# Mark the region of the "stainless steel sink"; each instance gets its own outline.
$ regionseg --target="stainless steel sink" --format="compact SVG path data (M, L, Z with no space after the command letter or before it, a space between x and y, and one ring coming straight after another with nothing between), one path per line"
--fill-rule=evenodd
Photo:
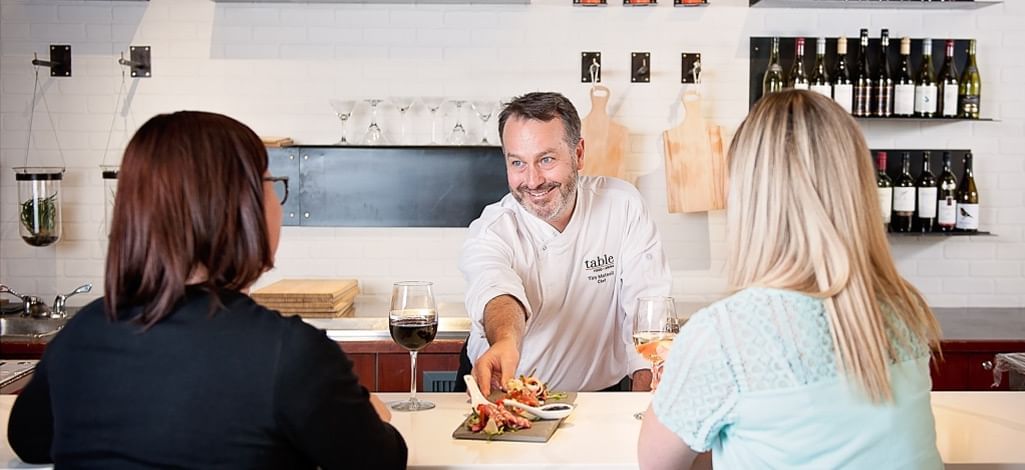
M66 318L60 318L54 319L48 318L16 317L4 317L0 318L0 337L7 339L37 339L46 337L55 334L63 327L67 320Z

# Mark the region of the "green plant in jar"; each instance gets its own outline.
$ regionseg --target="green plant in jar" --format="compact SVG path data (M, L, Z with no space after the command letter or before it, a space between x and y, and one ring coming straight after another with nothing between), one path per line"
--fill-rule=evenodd
M44 197L33 197L21 203L20 212L20 222L31 235L21 237L32 246L47 246L57 241L59 237L56 228L57 211L56 200L57 194Z

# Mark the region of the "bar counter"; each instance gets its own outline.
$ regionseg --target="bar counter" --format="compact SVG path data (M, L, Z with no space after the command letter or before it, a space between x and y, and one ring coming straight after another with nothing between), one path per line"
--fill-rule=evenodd
M650 400L649 393L580 393L577 399L577 408L547 443L528 443L455 440L450 435L462 421L470 408L465 394L445 393L421 394L421 398L432 400L438 406L432 410L410 413L393 412L392 423L404 436L409 447L409 468L415 470L501 470L558 469L636 470L636 442L641 423L631 416L647 406ZM1025 470L1025 392L995 392L984 394L968 392L932 392L932 405L936 419L937 443L947 469L972 470ZM0 455L0 468L49 468L23 464L17 459L7 442L7 421L15 396L0 394L0 432L4 437ZM405 400L407 393L387 393L379 395L386 401Z

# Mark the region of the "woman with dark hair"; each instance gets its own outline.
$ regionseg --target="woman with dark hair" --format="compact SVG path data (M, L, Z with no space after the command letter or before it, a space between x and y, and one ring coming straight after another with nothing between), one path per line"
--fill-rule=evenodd
M268 174L268 156L259 138L241 122L218 114L186 111L156 116L143 125L128 144L121 167L107 257L105 297L84 307L50 343L29 384L15 402L8 428L8 439L16 453L26 462L101 468L405 468L407 451L402 435L385 421L391 418L386 407L359 384L349 359L324 333L294 317L284 317L257 304L243 292L272 266L280 232L282 210L273 183L283 181Z

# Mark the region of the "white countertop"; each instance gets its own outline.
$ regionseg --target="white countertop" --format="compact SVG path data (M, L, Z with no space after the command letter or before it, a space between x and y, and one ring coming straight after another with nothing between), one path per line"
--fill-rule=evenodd
M610 470L636 470L636 440L641 424L631 416L648 405L650 397L647 393L582 393L578 395L577 408L547 444L453 440L450 434L463 420L470 407L464 394L420 394L421 398L435 401L437 409L413 413L393 413L392 423L404 436L409 447L409 468L415 470L458 470L485 469L489 470L555 468ZM970 470L1025 470L1025 392L932 392L932 401L936 421L938 446L947 469ZM15 395L0 395L0 433L4 436L0 454L0 468L40 468L20 463L6 441L7 421ZM380 394L385 401L405 399L406 393Z

